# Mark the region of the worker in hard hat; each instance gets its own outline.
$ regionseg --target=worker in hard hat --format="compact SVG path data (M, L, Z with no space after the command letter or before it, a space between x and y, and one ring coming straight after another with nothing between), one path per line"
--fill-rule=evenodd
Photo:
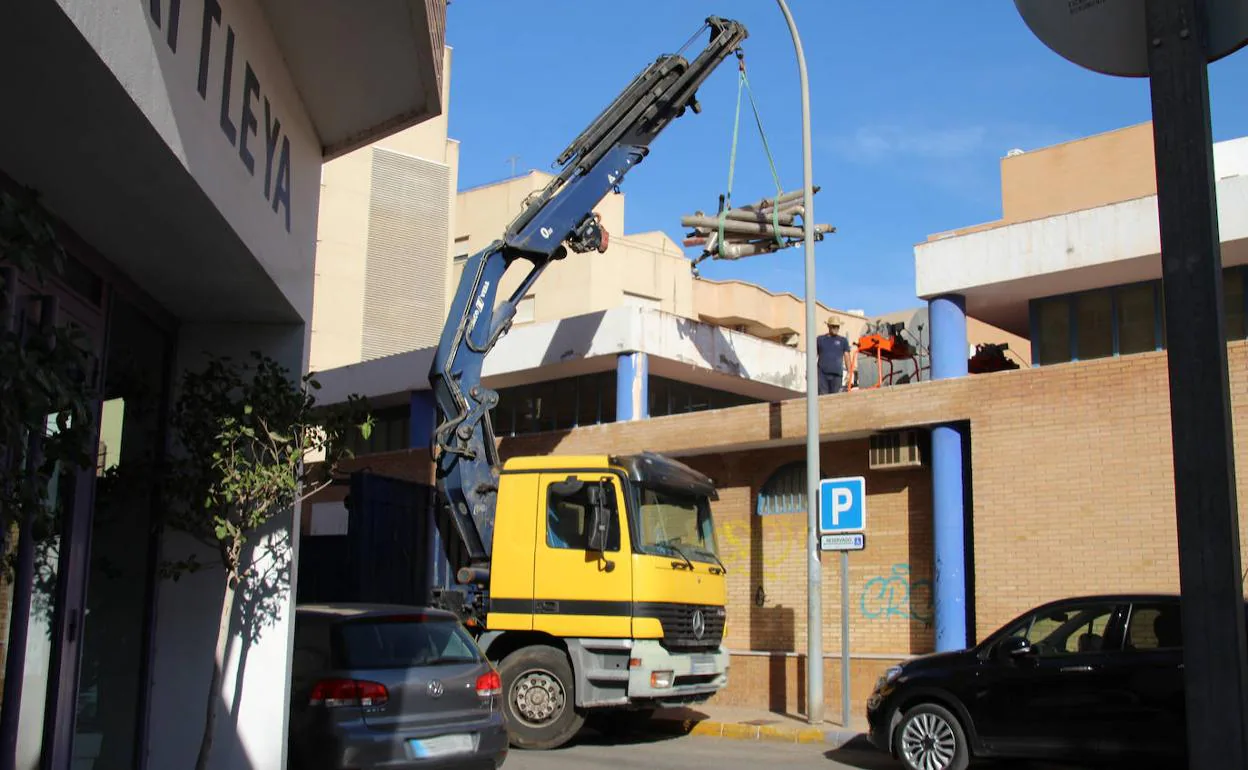
M841 392L844 388L844 374L847 368L849 353L849 341L840 332L840 321L834 315L826 320L828 333L817 338L818 373L819 395Z

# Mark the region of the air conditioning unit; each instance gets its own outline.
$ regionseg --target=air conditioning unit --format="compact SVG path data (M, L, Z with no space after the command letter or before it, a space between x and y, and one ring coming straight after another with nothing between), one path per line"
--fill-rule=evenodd
M869 438L869 469L874 470L898 470L922 467L924 455L923 439L926 432L914 429L876 433Z

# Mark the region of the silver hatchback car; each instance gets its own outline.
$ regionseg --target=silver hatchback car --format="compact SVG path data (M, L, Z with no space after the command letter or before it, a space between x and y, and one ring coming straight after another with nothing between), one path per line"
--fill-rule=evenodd
M290 770L406 770L444 768L494 770L505 762L509 745L501 704L500 676L454 615L440 610L390 605L326 604L296 607L288 756Z

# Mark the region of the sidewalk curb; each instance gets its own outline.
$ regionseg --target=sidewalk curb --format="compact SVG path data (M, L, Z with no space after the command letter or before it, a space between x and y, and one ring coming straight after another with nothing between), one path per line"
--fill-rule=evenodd
M823 742L837 749L863 734L858 731L834 726L826 728L777 725L760 725L712 720L654 718L649 725L657 732L668 734L703 736L742 740L752 740L810 744Z

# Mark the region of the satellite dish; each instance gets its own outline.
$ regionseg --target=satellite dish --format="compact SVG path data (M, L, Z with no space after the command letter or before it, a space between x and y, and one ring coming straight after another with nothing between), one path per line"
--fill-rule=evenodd
M1144 0L1014 0L1016 8L1029 28L1045 45L1064 58L1087 69L1104 74L1128 77L1148 77L1148 46ZM1234 52L1248 42L1248 3L1243 0L1205 0L1208 35L1208 61L1213 62Z

